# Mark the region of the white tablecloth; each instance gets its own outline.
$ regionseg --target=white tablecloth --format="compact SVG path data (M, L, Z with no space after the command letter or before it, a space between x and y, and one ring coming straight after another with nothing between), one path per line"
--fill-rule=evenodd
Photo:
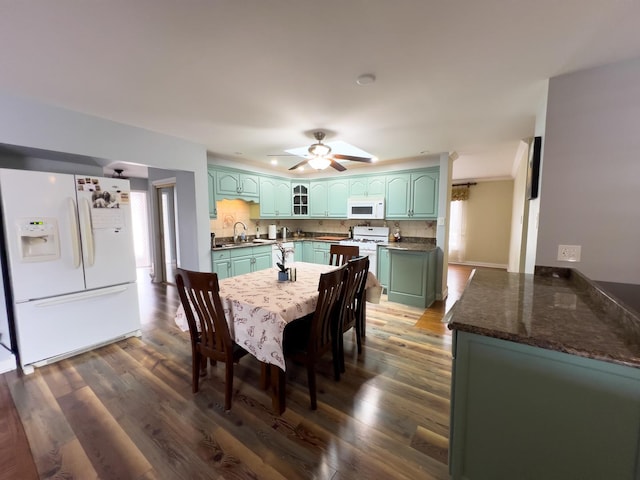
M285 370L285 364L282 351L283 332L286 324L315 311L318 295L318 287L320 275L336 268L335 266L298 262L288 265L297 269L297 282L278 282L276 269L268 269L220 280L220 296L232 336L236 342L261 361L274 364ZM189 330L182 305L180 305L175 318L176 324L184 331ZM374 275L370 273L367 282L367 287L380 287Z

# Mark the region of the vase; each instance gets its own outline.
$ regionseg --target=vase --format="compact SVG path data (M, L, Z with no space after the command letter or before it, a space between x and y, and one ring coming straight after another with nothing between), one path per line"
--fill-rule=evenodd
M278 274L278 281L283 282L283 281L287 281L289 279L288 272L286 271L279 271Z

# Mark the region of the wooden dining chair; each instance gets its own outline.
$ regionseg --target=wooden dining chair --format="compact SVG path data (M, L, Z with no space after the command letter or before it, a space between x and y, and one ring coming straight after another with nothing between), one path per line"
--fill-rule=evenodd
M332 244L330 247L330 255L329 264L331 265L340 266L346 264L350 260L359 256L359 246L347 245Z
M208 358L212 366L218 361L225 362L225 410L230 410L232 393L233 377L233 364L238 362L248 352L234 342L231 337L219 294L218 278L216 273L210 273L190 271L178 268L175 279L179 294L186 316L190 333L192 352L192 387L193 393L198 392L200 374L206 374Z
M336 334L334 337L334 350L338 353L333 359L339 363L334 366L334 371L338 372L335 379L339 381L339 374L345 372L344 352L343 335L353 327L355 331L358 355L362 352L362 329L364 323L360 317L364 312L363 305L365 293L365 288L369 266L369 258L365 256L350 260L347 264L347 280L340 303L338 314L339 316Z
M311 314L288 324L284 331L283 348L285 357L297 362L302 363L306 366L312 411L317 409L316 386L316 365L322 355L334 347L333 336L336 326L336 308L347 279L347 266L345 265L340 268L321 275L318 287L319 295L315 311ZM337 352L333 351L334 359Z

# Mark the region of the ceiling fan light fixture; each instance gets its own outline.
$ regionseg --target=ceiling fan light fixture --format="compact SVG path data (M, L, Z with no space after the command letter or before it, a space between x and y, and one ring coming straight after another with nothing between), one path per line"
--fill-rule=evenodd
M331 163L332 162L328 159L324 157L314 157L308 161L308 165L312 168L316 170L323 170L327 168Z
M322 157L327 156L331 152L331 148L328 146L324 144L320 143L316 143L316 144L311 145L308 150L311 155L318 157Z

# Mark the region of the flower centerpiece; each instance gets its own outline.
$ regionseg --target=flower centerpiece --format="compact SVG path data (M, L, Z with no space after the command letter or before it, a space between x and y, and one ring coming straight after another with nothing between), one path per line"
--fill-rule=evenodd
M280 252L279 256L281 261L276 263L279 269L278 276L278 281L284 281L288 280L288 273L286 265L286 257L287 253L293 252L293 249L285 247L283 243L278 242L276 245Z

